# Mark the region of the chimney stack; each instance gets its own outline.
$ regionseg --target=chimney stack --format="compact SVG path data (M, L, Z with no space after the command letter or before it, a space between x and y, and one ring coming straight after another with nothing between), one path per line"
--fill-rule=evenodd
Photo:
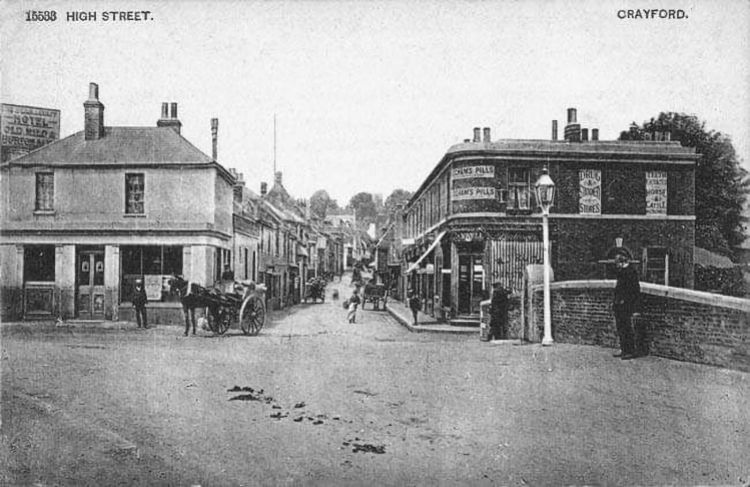
M261 182L260 185L260 194L262 197L266 195L267 193L267 183L265 182Z
M574 108L568 108L567 113L568 122L564 130L564 139L569 142L581 142L581 129L580 124L578 124L576 120L577 116L577 110Z
M104 136L104 126L103 119L104 105L99 101L98 92L98 85L95 83L89 83L89 99L84 102L84 115L85 113L84 134L85 140L98 140Z
M599 139L599 129L597 128L593 128L591 131L591 140L594 141L598 141Z
M492 142L491 141L491 132L489 127L485 127L484 129L483 127L483 142L488 143Z
M161 118L157 122L157 127L168 127L172 129L179 134L181 130L181 123L177 117L177 103L173 102L171 104L171 116L167 112L167 108L169 104L165 102L166 103L162 103L162 107Z
M475 127L473 130L473 142L480 142L481 140L481 130L479 127Z
M212 148L212 155L213 161L217 161L217 146L218 124L218 118L212 118L211 121Z
M587 128L583 128L582 130L581 128L581 141L584 142L588 141L588 130Z
M282 173L281 171L277 171L276 173L275 171L275 178L274 180L275 184L282 185Z
M558 139L558 121L556 120L552 120L552 141L557 141Z

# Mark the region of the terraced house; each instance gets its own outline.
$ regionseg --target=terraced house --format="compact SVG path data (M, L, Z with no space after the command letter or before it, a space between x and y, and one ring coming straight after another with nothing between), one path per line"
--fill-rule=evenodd
M199 150L181 135L176 103L162 105L161 118L152 127L112 127L104 124L104 104L99 100L98 86L92 82L84 108L84 129L2 165L2 212L0 240L0 270L2 274L3 319L50 317L94 319L128 319L132 309L130 302L134 279L143 276L150 303L149 315L158 323L161 314L171 314L179 320L179 305L167 290L166 276L181 274L202 285L211 285L224 268L232 263L232 226L234 176L212 158Z
M669 134L654 133L649 141L599 141L598 129L581 128L575 109L569 109L563 140L557 140L557 121L553 121L552 140L509 139L491 140L489 128L475 128L473 138L450 147L407 204L402 218L406 284L420 293L425 313L450 320L478 320L480 301L488 298L492 282L499 281L516 295L522 292L525 266L543 262L541 212L535 199L534 184L546 167L556 186L556 196L550 215L551 263L556 280L597 279L613 276L612 259L616 252L625 252L639 268L642 281L692 288L693 280L695 151L670 140Z

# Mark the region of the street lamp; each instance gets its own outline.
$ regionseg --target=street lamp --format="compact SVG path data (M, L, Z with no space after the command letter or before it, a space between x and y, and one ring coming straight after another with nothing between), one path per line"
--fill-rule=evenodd
M553 204L555 193L555 185L548 173L548 169L545 167L544 171L535 184L535 192L538 203L542 211L543 223L543 242L544 264L544 335L542 341L542 346L549 346L553 344L551 321L550 273L549 250L549 240L548 217L550 208Z

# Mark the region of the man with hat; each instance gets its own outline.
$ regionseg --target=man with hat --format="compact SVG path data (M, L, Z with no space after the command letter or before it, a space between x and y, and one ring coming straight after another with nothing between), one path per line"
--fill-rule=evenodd
M142 279L139 278L135 280L135 286L133 298L133 304L135 308L135 311L138 328L148 329L146 308L147 296L143 284Z
M617 280L614 292L613 310L615 315L616 326L619 337L621 352L614 355L624 360L636 358L637 354L633 326L631 321L634 314L638 314L640 302L640 289L637 271L630 264L629 258L624 253L618 253L615 257L615 265L617 269Z
M497 281L493 283L493 289L490 306L490 335L491 339L500 340L508 339L508 291L503 287L501 282Z

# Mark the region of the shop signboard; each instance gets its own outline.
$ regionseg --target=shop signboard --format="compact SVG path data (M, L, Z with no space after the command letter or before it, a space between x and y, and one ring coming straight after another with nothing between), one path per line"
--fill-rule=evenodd
M579 170L579 214L601 214L601 171L595 169Z
M646 171L646 214L666 215L667 211L667 173L664 171Z
M451 197L453 201L478 200L497 200L497 190L493 187L467 187L465 188L453 188L451 192Z
M452 180L480 178L495 178L495 165L477 165L475 166L470 166L454 167L452 170Z
M0 145L2 162L24 155L59 138L60 124L60 111L55 109L8 104L2 103L0 107Z
M148 274L144 276L144 288L146 292L147 298L150 301L161 301L162 296L163 282L163 276L159 274L160 275L148 275Z

